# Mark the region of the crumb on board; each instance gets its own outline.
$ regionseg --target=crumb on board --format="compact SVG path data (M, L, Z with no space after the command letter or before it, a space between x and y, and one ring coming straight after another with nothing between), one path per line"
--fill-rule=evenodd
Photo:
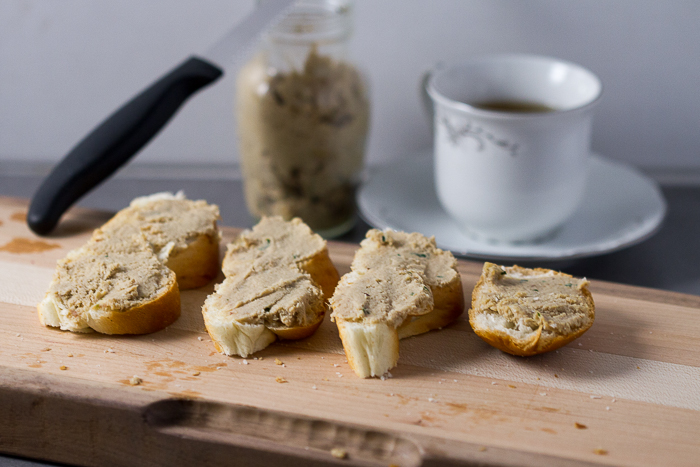
M277 365L283 365L283 362L277 358L275 358L274 363Z
M45 348L43 348L42 351L44 352L51 351L51 348L47 347Z
M576 422L575 425L576 428L579 429L587 429L588 427L584 424L583 424Z
M514 385L509 384L508 387L511 388L516 388L516 386Z
M129 384L133 386L136 386L141 384L143 380L137 376L135 375L129 380Z
M600 448L598 448L594 450L593 453L597 455L607 455L608 453L608 451L604 449Z
M60 365L60 370L66 370L68 369L67 366L63 365L61 367Z
M192 376L198 376L202 373L199 371L197 371L193 373Z
M478 451L483 452L487 450L488 449L484 446L480 446L478 449Z
M276 382L279 383L287 383L288 381L284 378L280 376L277 376L275 379Z
M73 357L73 354L71 353L66 356L68 357Z
M347 452L344 448L335 448L331 449L331 455L336 458L340 459L344 459L347 458Z

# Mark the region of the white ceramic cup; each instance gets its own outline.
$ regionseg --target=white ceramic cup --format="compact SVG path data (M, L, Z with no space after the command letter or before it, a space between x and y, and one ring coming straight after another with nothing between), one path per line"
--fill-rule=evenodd
M506 242L536 241L552 234L574 213L581 203L586 183L591 131L592 111L602 92L602 83L592 72L576 64L548 57L529 55L496 55L472 58L456 65L433 70L426 81L426 90L433 102L435 179L438 198L446 211L468 235L482 240ZM537 103L549 107L552 111L523 113L487 110L472 105L485 102L524 102Z

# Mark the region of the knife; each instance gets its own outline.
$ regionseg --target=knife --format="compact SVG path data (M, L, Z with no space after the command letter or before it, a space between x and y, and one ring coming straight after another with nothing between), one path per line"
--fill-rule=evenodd
M54 229L64 212L83 195L107 178L130 159L160 131L186 100L198 91L219 79L224 73L222 63L232 65L243 50L248 50L264 29L273 26L293 4L294 0L262 0L253 12L201 56L191 56L118 109L80 141L48 175L33 197L27 216L27 224L37 234L46 235Z

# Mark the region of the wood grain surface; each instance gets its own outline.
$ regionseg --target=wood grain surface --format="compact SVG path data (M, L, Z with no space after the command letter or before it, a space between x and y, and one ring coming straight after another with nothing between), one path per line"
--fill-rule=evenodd
M407 466L454 465L698 465L700 457L700 297L593 281L591 288L596 304L596 322L584 336L558 351L531 358L512 357L490 347L473 334L465 315L451 327L401 341L399 364L386 379L358 379L347 364L335 325L327 319L315 335L300 342L277 342L248 360L217 354L204 328L200 307L214 284L182 293L182 316L173 326L152 335L115 337L96 334L75 334L47 328L38 323L35 305L43 298L57 260L86 241L92 230L110 218L106 213L73 208L52 237L37 238L25 225L26 201L0 197L0 452L78 465L388 465ZM347 272L357 245L330 242L331 257L341 274ZM459 261L467 303L483 264ZM237 229L224 228L224 244L236 235Z

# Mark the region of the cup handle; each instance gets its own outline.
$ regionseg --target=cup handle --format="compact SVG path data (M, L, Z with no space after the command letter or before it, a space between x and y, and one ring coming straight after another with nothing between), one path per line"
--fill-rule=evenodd
M434 72L439 70L445 66L442 62L438 62L433 68L426 71L422 75L420 81L420 93L424 110L428 118L431 134L434 134L434 108L432 100L427 91L427 85Z

